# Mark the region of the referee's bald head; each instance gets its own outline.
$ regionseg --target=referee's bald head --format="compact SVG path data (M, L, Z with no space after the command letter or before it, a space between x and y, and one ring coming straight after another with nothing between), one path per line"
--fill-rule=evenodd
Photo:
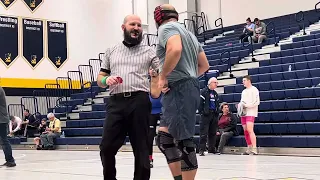
M142 26L141 19L139 16L135 15L128 15L123 19L122 29L124 32L124 41L128 43L129 44L136 45L142 42L142 33L143 31Z

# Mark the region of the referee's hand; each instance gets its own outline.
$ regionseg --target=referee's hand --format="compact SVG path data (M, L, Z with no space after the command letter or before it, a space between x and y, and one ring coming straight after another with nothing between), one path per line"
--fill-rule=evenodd
M117 84L121 82L118 82L118 78L115 76L109 76L106 81L106 84L110 86L112 85L116 85Z

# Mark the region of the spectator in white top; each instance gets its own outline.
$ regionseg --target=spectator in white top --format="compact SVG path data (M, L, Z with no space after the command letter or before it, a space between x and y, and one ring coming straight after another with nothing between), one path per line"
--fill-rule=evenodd
M9 136L11 136L11 137L15 135L19 134L20 130L21 130L21 126L22 122L21 118L20 118L16 116L10 116L9 129Z
M246 89L243 90L241 96L241 100L238 106L242 106L243 108L241 115L241 123L243 127L244 131L245 139L247 143L248 147L248 150L243 154L247 155L252 154L256 155L257 154L256 141L256 136L254 132L254 121L257 116L258 118L258 107L260 103L259 91L256 87L252 85L251 81L251 77L248 75L243 78L243 84Z

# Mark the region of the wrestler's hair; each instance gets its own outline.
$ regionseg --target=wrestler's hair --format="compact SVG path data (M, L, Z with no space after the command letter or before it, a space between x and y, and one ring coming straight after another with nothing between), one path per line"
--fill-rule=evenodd
M251 83L251 76L249 75L245 75L247 76L242 77L250 81Z

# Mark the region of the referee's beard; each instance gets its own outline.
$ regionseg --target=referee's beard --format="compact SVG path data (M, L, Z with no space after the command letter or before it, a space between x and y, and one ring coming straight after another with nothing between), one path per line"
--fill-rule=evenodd
M143 35L142 37L142 32L136 31L138 30L134 30L128 31L125 27L124 29L124 41L128 43L129 44L133 45L137 45L141 43L142 41ZM131 34L132 33L136 33L139 35L136 38L132 37Z

